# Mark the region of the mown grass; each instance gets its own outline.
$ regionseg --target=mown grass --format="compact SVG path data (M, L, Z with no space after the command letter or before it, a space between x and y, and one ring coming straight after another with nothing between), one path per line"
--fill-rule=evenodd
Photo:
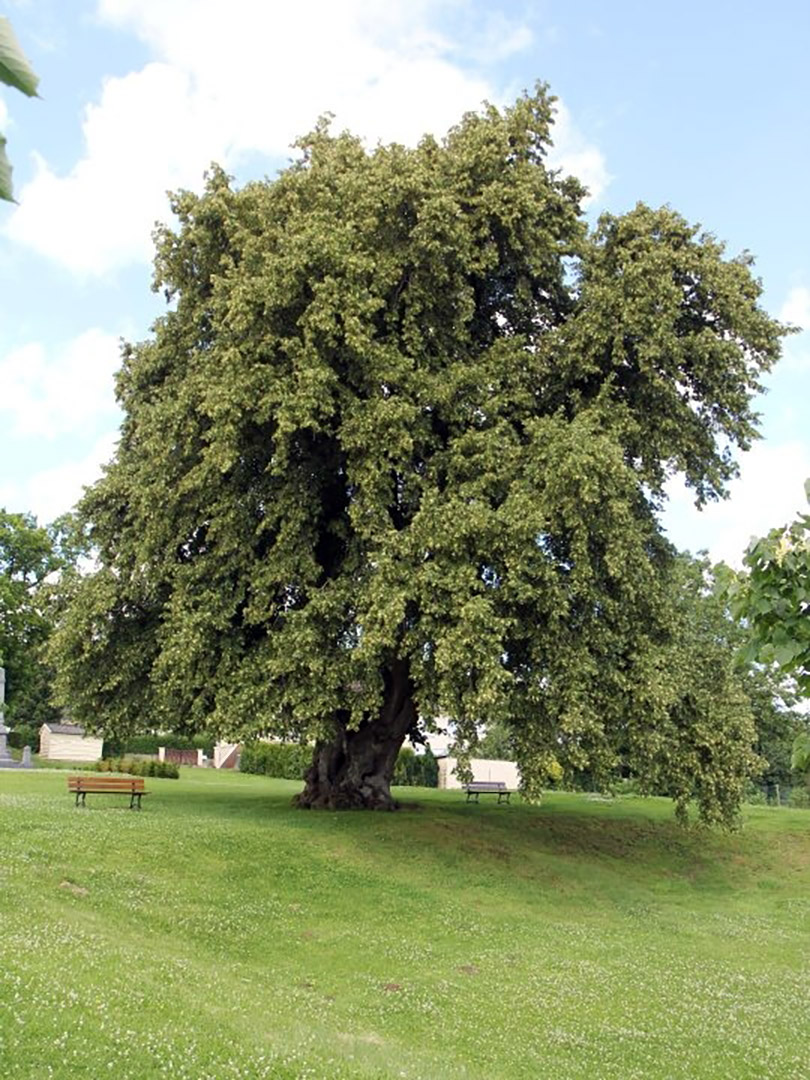
M727 836L678 828L663 800L620 799L610 803L557 793L539 807L466 806L460 794L409 789L405 812L389 815L305 813L289 807L296 783L186 769L179 781L149 779L143 813L129 812L124 798L89 795L87 810L75 810L62 772L0 772L0 1075L6 1080L97 1078L410 1078L558 1078L562 1080L806 1078L810 988L810 813L752 807L743 832Z

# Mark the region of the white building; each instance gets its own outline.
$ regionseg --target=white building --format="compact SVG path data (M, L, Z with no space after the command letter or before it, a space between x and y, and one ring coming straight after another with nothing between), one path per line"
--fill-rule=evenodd
M473 774L474 781L483 781L504 782L508 790L519 790L520 776L517 764L510 761L471 758L469 763ZM457 763L457 759L453 757L441 757L438 762L439 772L438 787L448 789L458 789L462 787L462 783L454 773Z
M40 729L40 759L82 762L94 762L102 758L103 737L87 736L83 727L66 723L45 723Z

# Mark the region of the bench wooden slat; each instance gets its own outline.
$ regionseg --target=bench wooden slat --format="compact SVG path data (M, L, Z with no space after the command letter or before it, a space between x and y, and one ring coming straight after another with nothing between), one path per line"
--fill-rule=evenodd
M86 794L130 794L130 809L136 808L140 810L142 797L150 793L145 790L144 778L136 776L111 776L71 776L67 778L69 792L75 794L75 800L76 806L85 806Z
M132 791L144 790L144 777L68 777L69 790L77 790L98 791L107 790L114 791L119 790Z
M463 785L467 795L467 802L469 802L474 795L474 800L477 804L480 794L497 794L499 804L505 800L508 804L513 790L507 788L506 783L502 781L473 781Z

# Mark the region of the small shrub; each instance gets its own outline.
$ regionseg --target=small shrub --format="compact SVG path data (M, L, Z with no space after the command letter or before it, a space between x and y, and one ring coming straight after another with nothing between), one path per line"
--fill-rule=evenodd
M168 733L146 734L133 736L123 739L114 738L104 739L103 757L118 758L124 755L140 755L157 756L160 746L169 746L175 749L200 749L210 758L213 754L215 740L213 736L204 734L191 736Z
M311 762L312 752L310 747L292 743L271 743L257 742L245 745L242 750L239 767L242 772L264 775L280 778L302 780L305 772Z
M101 772L118 772L133 775L166 778L179 778L179 768L171 762L162 762L154 759L142 760L136 760L124 758L108 758L95 763L95 770Z
M239 768L242 772L296 780L302 780L311 762L312 752L310 747L292 743L271 743L257 742L245 745L242 750ZM429 749L425 754L416 755L410 747L402 747L395 766L393 784L401 786L413 786L438 787L438 763Z
M791 790L788 800L788 805L792 808L810 809L810 788L799 786L794 786Z
M13 728L7 738L9 748L21 749L27 745L31 747L32 751L36 750L39 744L39 734L37 729L31 725L21 724Z

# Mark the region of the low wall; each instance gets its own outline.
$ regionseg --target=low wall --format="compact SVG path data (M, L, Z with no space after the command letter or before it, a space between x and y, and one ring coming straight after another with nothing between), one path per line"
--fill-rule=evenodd
M184 749L165 747L158 747L158 757L160 761L170 762L177 765L196 766L202 766L205 762L205 756L202 750L196 749Z

